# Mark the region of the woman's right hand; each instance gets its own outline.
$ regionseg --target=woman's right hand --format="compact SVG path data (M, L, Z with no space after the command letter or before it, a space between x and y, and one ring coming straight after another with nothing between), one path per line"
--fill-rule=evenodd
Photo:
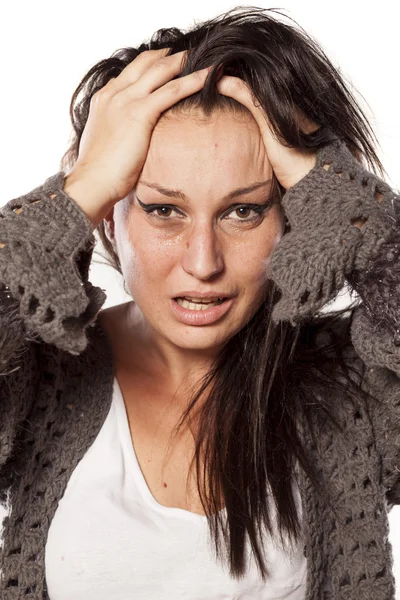
M203 69L172 81L182 70L182 60L187 50L166 57L169 48L160 50L151 50L143 52L124 68L118 77L112 79L102 88L94 94L91 100L89 114L80 143L78 159L66 176L63 189L80 207L96 227L116 203L126 197L135 185L145 162L153 129L162 113L183 98L193 94L202 88L210 68Z

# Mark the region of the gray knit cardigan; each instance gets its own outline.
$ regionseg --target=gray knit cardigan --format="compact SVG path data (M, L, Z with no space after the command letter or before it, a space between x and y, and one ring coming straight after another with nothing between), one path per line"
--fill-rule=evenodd
M337 139L318 151L316 167L284 195L283 204L290 227L275 249L271 261L271 276L283 293L275 306L273 318L296 324L311 318L350 281L361 300L351 312L351 345L366 370L366 384L376 400L352 410L343 402L345 428L343 435L325 426L314 440L304 422L301 426L304 442L336 510L334 517L301 470L299 482L305 523L305 554L308 562L306 600L393 600L395 596L392 549L388 539L388 513L400 500L400 274L399 195L356 160L344 144ZM11 513L3 522L3 545L0 556L0 591L2 600L41 600L49 598L45 579L45 548L49 527L72 472L97 437L111 406L114 369L111 345L96 316L107 298L103 290L87 281L95 241L93 225L76 203L63 191L65 174L62 170L29 193L6 203L0 210L0 494L11 503ZM332 592L322 593L324 578L328 578ZM361 229L353 225L356 219L366 220Z

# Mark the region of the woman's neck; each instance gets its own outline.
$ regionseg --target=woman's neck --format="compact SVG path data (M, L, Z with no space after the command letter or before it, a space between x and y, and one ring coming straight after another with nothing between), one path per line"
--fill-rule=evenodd
M191 395L203 376L207 373L216 357L216 350L204 351L189 350L175 346L152 329L144 320L141 313L134 302L128 302L123 304L103 310L99 315L100 321L112 344L115 360L119 368L123 368L126 373L131 373L145 381L155 389L164 390L166 399L176 393L179 397L186 398Z

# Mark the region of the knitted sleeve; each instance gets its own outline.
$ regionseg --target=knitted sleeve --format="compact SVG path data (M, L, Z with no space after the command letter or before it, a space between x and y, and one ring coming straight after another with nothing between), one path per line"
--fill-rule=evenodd
M364 387L377 399L368 406L383 467L383 482L390 504L400 504L400 231L400 196L389 185L367 170L357 161L344 143L337 139L318 151L316 165L301 181L286 192L282 202L290 227L276 248L271 258L271 275L281 292L281 297L274 309L273 317L275 321L288 320L293 324L309 318L336 296L347 283L358 293L360 301L352 313L351 332L352 346L365 365Z
M87 346L86 328L94 321L106 297L105 293L88 281L89 266L95 243L92 223L79 207L63 190L65 175L61 170L29 193L10 201L0 208L0 467L9 455L17 426L29 412L41 366L37 361L38 342L49 344L75 355L81 353Z

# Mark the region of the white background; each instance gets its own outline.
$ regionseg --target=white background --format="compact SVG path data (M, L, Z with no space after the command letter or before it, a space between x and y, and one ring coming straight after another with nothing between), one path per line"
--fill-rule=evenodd
M59 170L59 160L66 149L71 130L68 113L70 98L78 82L91 66L117 49L126 46L137 46L159 28L174 26L185 29L198 21L212 17L235 6L235 3L205 0L199 3L182 2L178 0L155 1L144 3L121 0L106 2L79 0L59 1L23 1L3 3L0 12L1 91L0 96L1 136L1 177L0 205L28 191ZM397 150L400 137L398 21L400 14L397 1L382 0L378 3L336 0L332 2L283 0L278 4L268 4L260 0L256 6L280 8L317 39L336 66L340 68L373 126L380 142L379 155L388 173L387 181L398 190L400 186ZM119 276L104 264L100 255L95 253L91 276L92 282L106 290L107 298L104 308L124 301L128 298L122 288ZM400 583L400 507L395 507L389 515L392 542L395 556L395 577ZM254 3L242 1L243 6Z

